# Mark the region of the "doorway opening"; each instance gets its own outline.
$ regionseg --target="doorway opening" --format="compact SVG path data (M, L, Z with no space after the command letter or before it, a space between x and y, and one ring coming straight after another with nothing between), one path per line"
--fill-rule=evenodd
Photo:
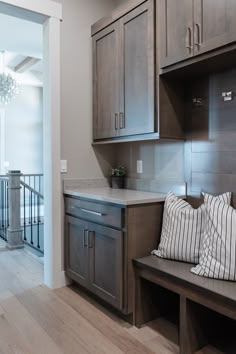
M25 3L20 6L15 0L0 1L0 14L9 16L41 26L43 39L43 55L44 59L43 66L43 130L43 159L44 185L43 189L44 199L44 218L43 222L44 238L44 283L52 288L59 287L65 285L65 277L63 269L62 244L61 205L61 199L60 154L60 33L61 5L51 1L34 1ZM8 160L3 157L4 162L2 164L5 169L7 165ZM9 194L14 192L8 187ZM8 222L12 222L10 213ZM38 195L34 198L39 199ZM16 31L16 27L12 30ZM25 180L23 183L27 184Z

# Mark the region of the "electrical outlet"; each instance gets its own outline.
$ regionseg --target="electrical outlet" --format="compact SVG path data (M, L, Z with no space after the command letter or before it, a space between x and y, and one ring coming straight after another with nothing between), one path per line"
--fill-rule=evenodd
M143 172L143 161L141 160L137 160L137 173L142 174Z
M67 173L67 160L61 160L61 173Z

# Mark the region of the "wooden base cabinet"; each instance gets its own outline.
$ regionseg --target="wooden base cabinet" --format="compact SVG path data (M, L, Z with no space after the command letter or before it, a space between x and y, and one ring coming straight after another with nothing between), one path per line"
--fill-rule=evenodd
M126 315L132 314L133 310L134 294L134 274L132 264L132 259L150 255L151 251L156 248L158 240L160 236L163 210L163 203L156 203L124 206L92 200L86 200L82 198L66 196L65 201L65 263L66 273L69 277L106 302Z
M89 223L81 219L69 216L66 216L66 271L68 276L118 309L122 309L123 301L122 287L123 281L123 276L122 257L123 235L122 231L118 231L113 229L92 223Z

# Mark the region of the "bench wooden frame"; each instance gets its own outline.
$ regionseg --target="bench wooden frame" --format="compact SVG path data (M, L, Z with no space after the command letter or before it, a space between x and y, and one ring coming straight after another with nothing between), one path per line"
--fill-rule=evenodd
M236 321L236 283L216 280L200 277L195 275L190 272L191 265L184 263L161 259L154 256L147 256L133 261L135 273L135 298L134 321L135 326L140 327L147 322L152 320L158 317L158 309L153 298L155 296L145 284L144 279L150 283L154 283L179 295L179 304L180 308L179 315L179 341L181 354L191 354L202 348L206 344L206 339L199 325L198 316L195 314L200 310L194 311L194 306L199 304Z

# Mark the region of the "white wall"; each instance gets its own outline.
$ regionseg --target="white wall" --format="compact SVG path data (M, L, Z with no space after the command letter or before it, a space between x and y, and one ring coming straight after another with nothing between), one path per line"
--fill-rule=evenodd
M112 150L107 148L102 148L102 153L96 151L98 160L91 145L92 133L92 50L91 25L99 19L109 13L114 7L114 0L56 0L63 4L63 20L61 26L61 159L68 159L68 173L63 177L68 178L78 178L99 177L103 176L102 169L108 170L109 166L106 163ZM99 156L103 157L99 161Z
M6 108L5 123L5 160L10 162L9 170L20 170L24 173L43 173L43 139L42 102L42 88L30 86L21 86L19 95L13 100L9 104Z

